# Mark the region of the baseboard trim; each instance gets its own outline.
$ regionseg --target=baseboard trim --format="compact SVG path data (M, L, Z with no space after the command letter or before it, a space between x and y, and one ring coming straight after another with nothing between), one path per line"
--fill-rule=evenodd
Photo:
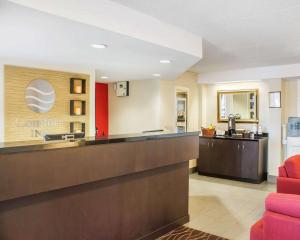
M175 221L156 230L142 237L137 239L138 240L152 240L156 239L161 236L171 231L176 228L185 224L189 222L189 215L187 215L183 217L178 219Z
M192 174L197 172L197 167L191 167L193 168L189 168L189 174Z
M266 180L267 180L267 175L265 174L258 179L252 179L236 177L227 176L218 174L213 174L200 171L198 171L198 174L201 175L206 176L219 178L231 180L244 182L256 184L259 184Z
M268 175L267 177L267 181L270 183L276 183L277 181L277 176L272 175Z

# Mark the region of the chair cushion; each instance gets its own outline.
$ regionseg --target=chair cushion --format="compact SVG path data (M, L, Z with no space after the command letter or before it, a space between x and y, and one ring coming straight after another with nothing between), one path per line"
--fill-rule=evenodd
M300 195L290 194L274 193L270 193L267 197L265 201L265 209L268 211L284 215L300 219Z
M300 155L296 155L287 159L284 164L287 174L287 175L289 178L293 178L300 179Z

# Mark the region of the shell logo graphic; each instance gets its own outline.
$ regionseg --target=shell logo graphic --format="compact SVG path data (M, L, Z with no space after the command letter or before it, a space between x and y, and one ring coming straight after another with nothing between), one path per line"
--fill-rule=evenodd
M55 96L56 98L55 92L52 86L48 81L44 80L35 80L31 82L30 83L26 89L25 98L27 105L31 110L37 113L44 113L50 111L51 109L54 105L55 101Z

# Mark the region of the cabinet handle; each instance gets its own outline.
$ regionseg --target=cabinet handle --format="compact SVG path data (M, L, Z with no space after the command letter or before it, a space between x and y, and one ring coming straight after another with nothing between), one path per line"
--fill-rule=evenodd
M239 143L238 146L238 152L240 148L240 147Z
M214 147L214 142L212 140L212 147Z
M210 143L209 145L210 142L208 142L208 147L210 147Z
M243 151L245 148L244 143L243 145Z

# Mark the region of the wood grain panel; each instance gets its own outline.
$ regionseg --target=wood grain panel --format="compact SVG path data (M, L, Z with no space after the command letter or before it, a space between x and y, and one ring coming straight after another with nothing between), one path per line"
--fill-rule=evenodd
M144 240L155 239L159 236L188 221L188 159L199 157L198 147L199 143L198 135L129 142L103 144L52 150L0 154L0 240L70 240L101 240L131 240L135 239Z
M187 136L185 137L169 138L156 140L142 141L124 143L104 144L80 147L18 153L0 154L0 202L5 200L39 193L82 184L106 179L148 170L187 161L194 158L198 158L198 154L199 136Z
M155 239L151 234L155 232L161 235L181 224L188 222L188 162L183 162L178 164L110 179L44 193L30 196L0 203L0 240L7 240L114 240Z
M86 127L87 135L89 135L89 120L90 116L89 109L89 95L90 83L89 75L83 74L48 70L22 67L6 65L4 69L5 106L5 141L13 141L36 140L43 138L40 136L35 136L34 131L36 130L51 134L60 133L66 133L70 131L69 127L69 123L73 121L81 121L86 123ZM42 79L46 80L52 85L55 90L56 96L56 101L53 108L48 113L35 113L27 107L25 99L25 90L29 83L37 79ZM81 78L86 79L86 94L82 95L78 95L70 94L70 78ZM70 100L86 100L86 116L70 116L70 110L69 108ZM40 125L40 121L42 121L43 125Z

